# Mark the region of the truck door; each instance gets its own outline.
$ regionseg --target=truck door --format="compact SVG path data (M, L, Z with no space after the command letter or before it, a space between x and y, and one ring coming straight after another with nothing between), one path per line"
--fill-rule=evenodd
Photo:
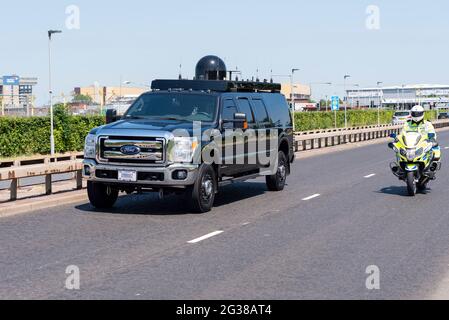
M269 116L267 109L264 102L261 97L254 97L251 101L252 107L254 112L256 125L256 132L258 144L257 151L257 161L258 168L266 167L267 163L260 162L260 160L269 159L270 155L270 148L273 148L270 144L270 131L273 127L273 123Z
M222 140L221 163L221 174L226 176L233 175L235 170L234 165L236 163L235 150L235 145L234 140L230 140L234 137L234 124L231 122L226 122L226 120L233 120L235 114L238 110L234 101L232 98L225 98L222 102L221 119L223 124L222 127Z

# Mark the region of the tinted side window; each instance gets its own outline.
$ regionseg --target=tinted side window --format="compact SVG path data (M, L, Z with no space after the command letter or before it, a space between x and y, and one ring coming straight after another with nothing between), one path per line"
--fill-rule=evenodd
M225 120L233 120L234 118L234 114L238 112L233 100L229 99L225 99L227 100L224 100L222 112L222 119Z
M271 94L262 94L267 110L272 122L275 127L292 127L292 119L289 106L284 96L280 94L275 94L269 93Z
M257 122L262 123L266 123L270 122L270 119L267 112L265 105L262 100L256 99L253 100L254 111L256 119Z
M237 100L238 102L239 111L242 113L245 113L247 116L248 123L254 123L254 119L249 101L247 98L241 98Z

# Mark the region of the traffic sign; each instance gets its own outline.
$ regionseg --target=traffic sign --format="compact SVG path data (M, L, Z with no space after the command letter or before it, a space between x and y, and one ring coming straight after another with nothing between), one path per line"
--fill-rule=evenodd
M19 85L20 79L18 76L3 76L3 85L6 86L15 86Z
M332 96L332 111L339 111L340 107L340 98L337 96Z

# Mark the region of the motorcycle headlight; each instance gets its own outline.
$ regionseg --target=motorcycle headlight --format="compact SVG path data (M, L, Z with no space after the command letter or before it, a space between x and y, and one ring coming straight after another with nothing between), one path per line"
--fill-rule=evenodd
M192 138L188 137L174 137L173 147L170 153L170 161L177 163L191 163L199 144L196 137Z
M416 152L415 158L416 157L420 157L422 154L423 156L424 150L423 148L419 148Z
M400 153L402 155L400 156L407 157L407 151L404 149L400 149Z
M407 155L406 156L409 161L413 161L417 156L416 153L416 149L408 149L406 152Z
M95 159L96 155L96 136L91 134L89 134L86 138L85 142L84 153L84 158L87 159Z

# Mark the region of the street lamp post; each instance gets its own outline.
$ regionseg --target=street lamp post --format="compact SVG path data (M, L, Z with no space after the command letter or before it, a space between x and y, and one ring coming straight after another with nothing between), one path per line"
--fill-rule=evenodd
M147 88L151 89L151 84L139 83L138 83L131 81L124 81L123 84L126 85L134 85L144 88L148 89Z
M344 118L345 116L345 128L349 127L348 126L347 111L347 104L348 100L346 88L346 83L347 79L351 77L350 75L345 75L344 78L344 85L345 105L344 114L345 112Z
M401 98L403 101L403 109L405 110L407 108L406 105L406 101L404 93L404 89L405 85L402 85Z
M52 76L51 55L51 45L52 35L55 34L62 33L62 31L58 30L49 30L48 33L49 42L48 40L49 62L49 84L50 106L50 142L51 156L54 156L55 152L54 126L53 100L52 81Z
M292 110L293 128L294 133L296 130L296 123L295 118L296 120L295 113L296 110L295 105L296 101L295 101L294 82L294 76L295 72L300 71L300 69L294 68L292 68L291 77L291 86Z
M310 85L310 93L312 99L313 91L312 86L315 85L325 85L332 86L332 83L330 82L315 82L317 83L312 83L308 84ZM327 110L327 98L326 100L326 112ZM321 103L320 104L320 110L321 108ZM321 98L320 97L320 102L321 102Z
M360 96L359 98L360 92L360 86L361 85L357 84L352 85L358 89L355 91L357 106L356 106L358 109L360 102ZM354 106L354 97L352 97L351 100L351 107L353 110Z
M300 69L293 68L291 74L291 95L292 111L295 112L295 100L294 83L294 76L295 72L300 71Z
M382 102L382 96L381 92L380 85L384 83L380 81L378 82L377 83L378 92L379 98L378 111L378 126L380 126L380 110Z

